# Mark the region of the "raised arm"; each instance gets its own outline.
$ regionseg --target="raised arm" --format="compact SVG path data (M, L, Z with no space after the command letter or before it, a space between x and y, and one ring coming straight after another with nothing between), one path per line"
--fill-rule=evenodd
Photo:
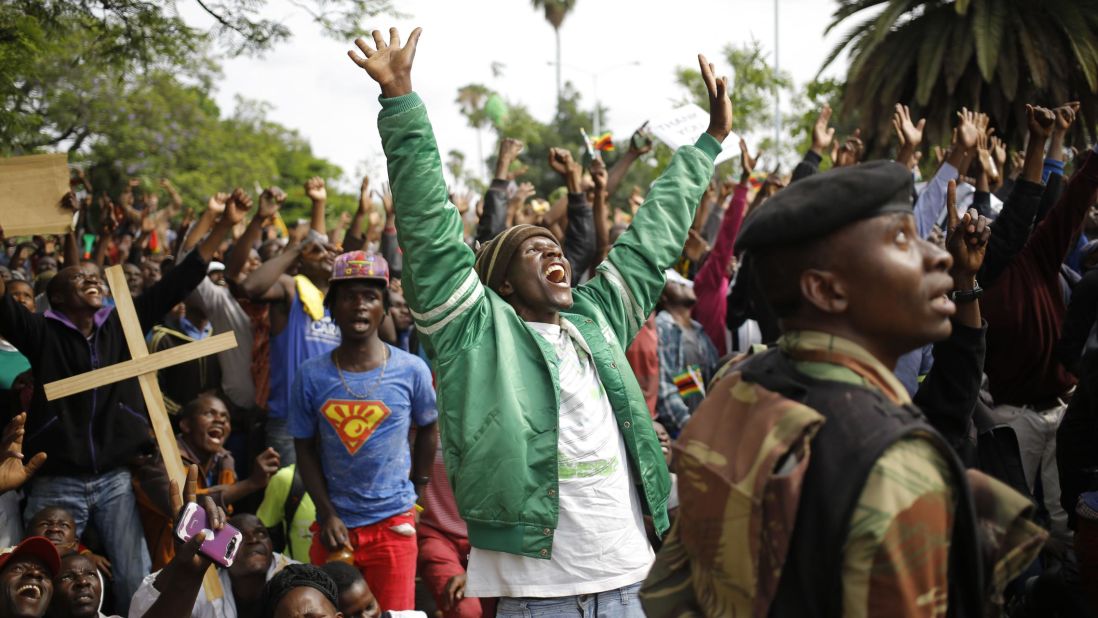
M613 195L635 161L645 154L651 151L653 144L653 139L646 129L647 123L638 129L631 136L628 150L615 163L608 172L608 178L606 188L607 196Z
M233 226L243 220L247 210L251 205L251 199L238 187L227 202L224 214L218 220L211 231L192 253L164 275L160 281L145 290L133 302L144 332L150 330L157 321L170 311L172 307L181 302L195 289L206 275L208 264L219 247L222 239L230 232Z
M310 227L319 234L326 235L326 224L325 220L326 210L326 189L324 180L319 177L313 177L305 182L305 193L312 203Z
M733 198L723 217L716 241L711 252L695 277L695 293L697 301L692 311L693 318L700 321L721 356L726 353L724 330L729 279L729 264L735 252L735 239L742 223L747 200L748 182L758 157L752 160L745 141L741 138L740 143L742 172L740 182L733 188Z
M812 131L812 143L810 150L806 152L802 160L794 169L790 182L795 182L818 172L819 165L822 160L823 154L832 144L834 137L835 129L828 126L832 113L830 106L825 104L821 109Z
M229 194L223 193L218 193L210 197L207 208L197 222L191 227L179 249L179 255L186 254L196 246L213 228L217 220L225 212L226 204L229 198Z
M482 243L489 241L507 227L508 203L508 197L506 191L509 180L509 171L512 164L523 150L524 145L521 141L510 138L505 138L500 141L494 177L484 196L484 206L476 229L476 240Z
M721 149L721 143L732 130L732 107L727 91L727 78L715 78L711 65L699 54L699 61L710 99L710 125L694 146L684 146L677 151L668 167L653 185L644 204L638 211L630 227L611 248L608 258L597 268L598 275L590 282L576 289L578 294L589 295L619 330L616 334L624 344L630 343L653 309L665 285L665 270L673 264L682 251L696 207L713 173L713 161Z
M269 187L259 196L259 208L227 256L225 278L236 286L242 283L241 273L249 258L251 250L259 242L264 227L271 224L286 196L284 192L278 187Z
M909 108L897 102L895 109L892 122L899 144L896 161L910 170L914 168L917 162L916 155L921 144L926 120L921 118L917 123L912 121Z
M382 95L378 126L388 165L388 173L394 197L399 242L404 254L403 277L405 296L424 342L434 358L445 355L451 344L460 345L457 340L446 337L446 333L468 333L476 330L469 320L476 316L486 320L484 290L474 270L474 255L463 239L463 225L457 209L449 200L438 149L424 105L412 89L411 70L421 29L414 29L403 47L396 29L391 27L387 43L379 30L373 32L373 47L361 38L354 42L366 57L349 51L350 58L380 85Z
M343 247L345 251L353 251L361 249L366 244L365 231L365 227L367 223L367 217L372 204L369 195L369 177L364 175L360 188L360 193L358 207L352 218L350 226L344 239Z
M609 235L609 215L607 206L608 198L608 173L602 159L595 159L591 161L590 173L594 186L594 200L592 205L596 245L595 255L592 268L605 260L610 250Z
M589 268L593 260L596 247L595 233L593 224L592 209L581 186L582 180L582 167L576 162L568 150L561 148L551 148L549 152L549 166L559 174L566 185L568 193L567 212L568 223L562 244L565 257L571 265L574 275L572 280L573 286L581 279L581 275Z
M950 180L957 180L969 150L975 149L980 130L976 124L977 118L975 113L963 108L957 113L959 121L953 135L951 147L944 162L916 200L914 210L917 232L920 238L927 238L945 207L947 186Z

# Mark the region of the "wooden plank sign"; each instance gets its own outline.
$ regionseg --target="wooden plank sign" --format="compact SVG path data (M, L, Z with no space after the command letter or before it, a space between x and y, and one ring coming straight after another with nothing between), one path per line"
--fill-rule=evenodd
M0 225L7 237L23 236L41 234L64 234L73 229L74 213L61 205L62 198L69 190L69 171L66 153L13 157L0 159Z

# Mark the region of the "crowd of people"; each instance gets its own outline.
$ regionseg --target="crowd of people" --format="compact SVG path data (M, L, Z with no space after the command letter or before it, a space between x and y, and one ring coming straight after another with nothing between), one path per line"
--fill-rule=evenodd
M521 179L522 142L501 139L492 182L478 204L450 195L426 108L411 86L418 29L402 44L396 29L357 41L350 59L381 87L379 126L391 188L374 194L364 178L357 212L329 230L323 179L305 183L312 219L289 230L280 227L281 188L214 194L195 219L170 181L148 191L135 178L115 197L96 191L78 169L64 203L79 215L68 236L5 240L0 262L0 547L0 616L358 617L421 610L436 616L1098 616L1098 158L1067 143L1079 105L1026 105L1027 146L1010 157L989 116L964 109L929 181L919 182L923 122L895 105L896 158L867 162L860 134L837 138L825 106L812 130L811 147L789 177L762 172L741 138L739 178L717 178L713 164L734 124L727 82L698 56L710 103L710 125L693 146L681 147L653 185L620 199L627 170L653 147L642 129L614 164L554 147L548 157L567 194L545 205ZM237 347L160 370L157 377L187 477L183 487L168 473L136 378L48 401L45 384L128 360L130 352L103 268L120 264L140 326L153 353L232 331ZM218 563L202 543L230 527L241 533L232 564ZM179 532L193 502L206 519L186 541Z

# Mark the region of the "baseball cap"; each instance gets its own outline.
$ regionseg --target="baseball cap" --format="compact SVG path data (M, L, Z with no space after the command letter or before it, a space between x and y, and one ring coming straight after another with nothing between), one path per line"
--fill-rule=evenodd
M207 272L210 273L226 270L225 264L221 262L217 261L209 261Z
M330 284L338 281L355 280L370 280L379 281L388 287L389 281L389 268L385 258L375 253L358 250L344 253L336 257L329 280Z
M34 536L26 539L17 545L0 554L0 571L4 568L9 561L20 556L35 556L44 563L50 571L50 578L54 577L60 569L60 556L54 545L46 537Z

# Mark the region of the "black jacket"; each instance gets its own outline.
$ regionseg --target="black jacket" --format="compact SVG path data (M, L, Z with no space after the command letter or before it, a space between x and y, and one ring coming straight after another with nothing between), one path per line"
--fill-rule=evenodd
M130 359L120 320L113 307L105 307L96 314L93 334L87 339L65 315L53 310L41 315L32 313L7 295L0 299L0 334L28 358L34 377L34 393L27 419L24 449L27 458L41 451L49 455L41 474L98 474L126 464L129 460L152 444L150 427L138 380L129 379L50 402L45 399L44 384L118 363ZM134 301L143 332L147 331L175 305L182 301L205 277L207 265L195 251Z

